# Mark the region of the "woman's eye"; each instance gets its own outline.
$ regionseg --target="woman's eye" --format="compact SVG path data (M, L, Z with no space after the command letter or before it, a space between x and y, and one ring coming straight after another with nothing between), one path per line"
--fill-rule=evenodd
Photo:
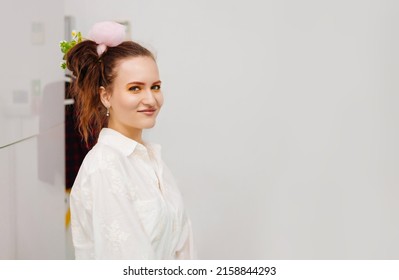
M129 91L133 91L136 92L140 91L140 87L136 86L133 86L129 88Z
M158 91L162 88L161 87L160 85L154 85L153 87L152 85L152 90Z

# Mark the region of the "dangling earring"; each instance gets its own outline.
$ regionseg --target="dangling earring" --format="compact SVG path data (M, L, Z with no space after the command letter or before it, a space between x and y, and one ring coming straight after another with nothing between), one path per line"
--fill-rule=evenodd
M106 116L109 117L110 115L109 107L107 107L107 109Z

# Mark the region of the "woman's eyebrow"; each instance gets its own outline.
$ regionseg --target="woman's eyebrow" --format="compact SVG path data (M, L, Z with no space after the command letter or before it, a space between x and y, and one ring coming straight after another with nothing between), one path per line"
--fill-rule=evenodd
M132 84L145 85L145 83L143 82L137 81L133 81L126 84L128 85ZM153 83L151 84L158 84L162 82L159 80Z
M129 84L127 85L132 84L145 85L145 83L137 81L133 81L126 84Z

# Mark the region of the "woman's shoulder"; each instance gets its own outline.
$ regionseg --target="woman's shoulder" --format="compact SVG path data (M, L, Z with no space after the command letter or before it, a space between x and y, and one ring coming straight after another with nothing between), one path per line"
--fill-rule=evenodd
M92 147L92 148L86 155L81 165L78 173L74 183L73 189L84 189L97 188L101 187L104 178L111 178L118 177L114 175L121 172L123 164L123 156L116 150L108 146L101 143L98 143Z
M107 170L111 166L112 166L121 161L122 155L116 150L109 146L105 145L101 143L97 143L86 155L82 163L81 167L88 173L92 173L98 171L102 172Z

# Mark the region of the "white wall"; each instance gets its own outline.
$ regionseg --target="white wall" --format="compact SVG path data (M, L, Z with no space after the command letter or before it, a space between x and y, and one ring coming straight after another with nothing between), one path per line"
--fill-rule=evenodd
M22 0L4 0L2 4L0 23L2 50L0 54L0 60L3 66L0 71L1 82L0 87L0 126L4 128L0 136L0 147L37 134L39 130L39 122L40 104L44 87L49 83L63 79L63 73L60 69L61 53L58 44L64 38L63 15L63 1L36 0L32 1Z
M4 0L0 12L1 49L0 56L1 66L0 101L0 125L1 129L0 140L0 259L64 259L66 255L65 250L65 178L64 115L64 75L60 68L61 54L58 46L64 35L63 22L64 13L63 1L39 0L30 1L24 0Z
M70 0L65 2L65 14L75 16L77 29L86 34L92 24L100 20L129 20L132 25L132 37L157 53L166 102L156 128L147 134L149 138L162 144L165 158L178 180L192 218L200 259L387 259L399 257L398 157L399 114L396 108L399 103L397 78L399 61L398 52L398 2L388 0L304 1L226 1L178 1L118 1Z

